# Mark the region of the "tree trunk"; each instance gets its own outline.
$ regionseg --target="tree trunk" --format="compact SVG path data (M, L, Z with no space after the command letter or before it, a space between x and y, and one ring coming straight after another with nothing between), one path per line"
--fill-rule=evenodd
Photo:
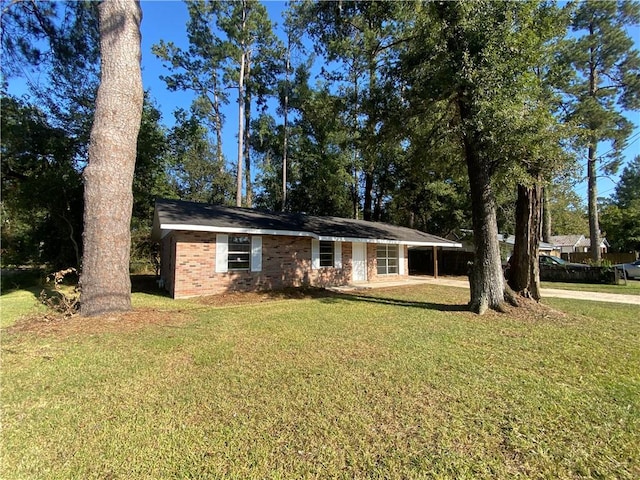
M244 71L245 65L244 52L241 56L240 65L240 71L238 87L238 148L237 161L236 206L241 208L242 204L243 167L243 152L244 130Z
M251 93L250 82L245 89L245 97L244 101L245 105L244 111L245 115L244 130L245 138L244 145L245 167L245 205L250 208L253 206L252 190L251 169L250 144L250 133L251 103ZM250 78L251 60L251 55L249 51L245 57L246 64L245 73L245 79Z
M488 308L502 311L504 307L504 278L501 263L498 234L495 197L492 188L490 167L485 160L481 158L479 146L474 137L474 132L465 131L463 135L463 142L470 184L475 253L474 262L469 275L471 297L469 305L471 310L482 315ZM459 100L458 104L461 119L463 124L471 118L471 112L464 100Z
M244 41L241 44L241 53L239 62L238 97L238 142L237 161L236 206L241 208L242 204L243 165L243 153L244 131L244 115L245 101L244 88L245 76L246 56ZM244 32L246 28L246 16L247 12L245 3L243 1L241 31Z
M516 226L514 251L510 261L509 286L522 297L535 299L537 302L540 298L540 288L538 254L541 226L541 210L542 190L541 183L537 182L531 187L518 185L518 194L516 206Z
M143 96L140 61L141 57L140 25L142 14L138 2L131 0L107 0L99 5L99 17L101 60L101 80L97 95L93 126L90 137L88 166L84 169L84 255L81 278L81 315L90 316L111 312L131 310L131 286L129 274L130 247L131 243L130 226L133 202L132 187L136 156L137 138L141 123Z
M588 209L590 236L591 258L598 265L601 259L600 246L600 233L597 203L597 171L596 167L597 159L596 155L597 149L597 140L594 134L589 142L587 166L588 176ZM598 78L596 54L597 47L590 46L589 73L589 96L597 101L598 91ZM595 35L595 28L592 22L589 29L590 35Z
M373 220L373 175L371 172L364 170L365 181L364 194L363 215L363 219L369 221Z
M289 35L287 38L287 47L285 63L285 89L283 101L283 146L282 169L282 201L281 210L285 212L287 205L287 176L288 132L288 118L289 100L290 78L291 39Z
M551 230L552 222L550 208L549 191L548 187L543 187L543 217L542 236L542 240L545 242L550 243L551 239Z
M224 165L222 131L222 117L220 109L220 101L218 91L218 82L217 73L213 73L214 90L213 94L214 96L213 105L215 120L216 142L217 142L216 151L216 155L221 174L224 174L225 169Z
M588 150L588 210L590 235L591 257L594 262L599 263L601 259L600 244L600 235L599 220L597 204L597 197L596 146L590 146Z

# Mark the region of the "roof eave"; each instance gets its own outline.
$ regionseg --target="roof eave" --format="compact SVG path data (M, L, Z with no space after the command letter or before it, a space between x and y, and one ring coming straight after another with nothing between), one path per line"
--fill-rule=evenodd
M409 241L393 239L386 239L366 237L350 237L322 235L307 231L280 230L245 227L226 227L207 225L183 224L160 224L156 231L155 222L152 237L157 240L161 239L173 231L181 231L204 232L234 234L259 235L290 236L305 237L323 241L358 242L380 244L397 244L410 246L426 246L462 248L462 244L453 242L427 241Z

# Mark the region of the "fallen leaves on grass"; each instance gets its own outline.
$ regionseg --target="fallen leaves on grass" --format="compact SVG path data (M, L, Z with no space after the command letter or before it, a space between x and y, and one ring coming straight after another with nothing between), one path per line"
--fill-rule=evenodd
M29 333L39 335L49 335L59 337L67 337L77 335L87 335L107 333L123 333L136 331L152 325L169 327L183 324L193 319L190 315L179 310L167 312L161 312L155 309L136 309L125 313L98 316L89 318L76 315L69 318L59 314L36 315L24 317L5 330L6 333Z
M88 318L75 315L70 317L55 313L49 313L24 317L4 331L9 334L24 333L62 337L108 333L123 333L137 331L149 326L177 327L193 320L192 314L198 309L179 310L181 309L162 310L151 308L137 308L129 312L114 314L109 314ZM293 288L280 290L257 292L228 292L216 295L194 298L193 300L204 309L249 306L276 301L327 298L347 299L351 297L370 297L377 300L386 299L392 304L396 294L400 295L405 292L401 286L380 289L347 293L337 293L329 290L313 288ZM483 316L487 320L494 317L506 316L523 322L565 320L567 315L543 304L528 300L520 307L507 306L504 313L489 311ZM460 309L450 312L460 314L465 309L459 305ZM432 308L432 304L425 302L423 308ZM413 302L414 307L423 304Z

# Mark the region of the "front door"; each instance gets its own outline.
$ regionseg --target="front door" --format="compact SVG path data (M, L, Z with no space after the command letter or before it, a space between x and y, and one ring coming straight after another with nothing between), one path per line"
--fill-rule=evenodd
M366 254L366 243L362 242L352 242L352 282L363 282L367 281Z

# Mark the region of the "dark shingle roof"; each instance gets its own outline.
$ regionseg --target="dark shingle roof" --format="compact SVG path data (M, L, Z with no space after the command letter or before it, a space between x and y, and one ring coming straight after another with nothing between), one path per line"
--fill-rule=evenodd
M283 235L294 234L321 239L376 241L387 241L426 246L433 245L454 247L460 245L455 242L416 230L383 223L333 217L324 217L290 213L274 213L238 207L228 207L176 200L156 200L153 230L153 236L157 241L169 230L182 230L224 232L232 233L241 231L246 233Z

